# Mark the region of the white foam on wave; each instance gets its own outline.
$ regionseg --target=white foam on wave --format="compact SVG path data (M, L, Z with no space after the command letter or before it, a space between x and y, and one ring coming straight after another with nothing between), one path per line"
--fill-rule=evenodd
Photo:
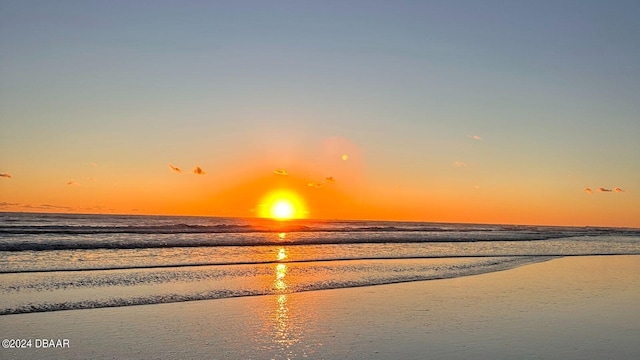
M281 264L182 269L128 270L119 271L67 273L62 276L23 274L6 275L0 289L3 299L0 315L107 307L141 305L259 295L366 286L415 281L451 278L503 270L529 263L545 260L549 257L504 257L498 258L464 259L372 260L294 264Z

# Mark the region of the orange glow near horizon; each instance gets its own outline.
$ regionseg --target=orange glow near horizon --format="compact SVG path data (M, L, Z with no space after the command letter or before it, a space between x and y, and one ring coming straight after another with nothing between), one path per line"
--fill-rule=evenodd
M270 193L264 197L259 206L259 216L263 218L268 218L276 220L285 220L305 218L307 213L306 207L301 197L292 191L286 190L277 190Z
M545 197L533 191L537 180L530 179L526 183L493 185L461 176L445 182L447 173L443 172L428 181L417 183L412 177L402 178L390 170L366 172L356 148L329 147L326 154L312 167L300 161L269 163L264 159L241 162L243 166L201 176L181 176L163 166L160 170L167 176L121 178L111 173L101 173L101 168L90 168L96 180L83 180L79 186L70 186L62 181L32 175L33 183L27 182L17 171L9 178L0 178L0 211L68 213L215 216L271 219L284 225L291 219L326 219L449 222L503 224L640 227L638 212L638 193L628 186L622 186L624 192L603 192L585 193L583 185L574 189L571 178L564 178ZM309 187L309 182L316 182L326 180L323 187ZM286 175L274 173L274 169L286 168ZM341 160L342 154L348 154L348 161ZM489 174L484 174L488 180L494 178ZM451 167L450 172L461 170Z

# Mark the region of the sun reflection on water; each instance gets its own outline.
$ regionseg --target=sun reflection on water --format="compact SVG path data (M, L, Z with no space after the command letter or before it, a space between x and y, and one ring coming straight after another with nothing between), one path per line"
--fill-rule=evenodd
M288 287L286 277L288 268L286 264L280 263L275 265L275 277L273 285L276 290L282 293L275 297L276 301L276 305L274 313L274 335L273 340L281 351L286 352L286 357L288 358L293 355L290 348L301 340L294 332L290 311L288 303L288 295L285 293ZM285 248L278 248L277 261L285 259L287 257Z
M276 280L275 278L274 285L275 289L282 292L286 290L287 290L287 284L285 278L287 272L287 268L286 264L277 264L275 268Z
M299 257L296 247L290 248L276 242L284 240L288 234L284 233L277 233L272 235L276 241L274 245L268 249L269 260L273 262L268 265L269 272L260 281L265 290L273 295L265 296L263 306L253 309L259 317L259 321L262 325L262 331L257 334L260 342L260 349L264 358L273 359L282 359L305 358L323 344L309 343L310 338L306 336L308 324L314 324L316 317L316 313L313 309L313 304L302 303L298 294L292 294L300 286L299 281L307 281L298 273L300 265L295 262ZM289 261L294 260L294 264Z
M279 261L283 260L287 258L287 256L285 248L280 248L278 249L277 260Z
M290 310L288 304L288 295L284 294L276 296L277 307L275 313L275 336L274 341L280 346L281 350L287 349L301 340L292 333L292 325L290 315Z
M285 277L287 272L287 267L285 263L281 263L276 265L275 270L276 278L274 282L274 288L280 292L287 290L287 285L285 281ZM287 258L287 253L285 247L280 247L277 251L277 255L276 257L277 261L281 261ZM278 234L279 239L284 240L287 234L283 232Z

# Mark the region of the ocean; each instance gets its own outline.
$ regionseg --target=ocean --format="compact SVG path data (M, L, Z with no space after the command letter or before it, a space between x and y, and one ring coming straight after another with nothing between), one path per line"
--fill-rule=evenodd
M0 315L138 305L297 292L451 278L499 271L564 256L619 255L640 255L640 229L589 227L569 227L369 221L307 220L277 221L262 219L167 216L0 213Z

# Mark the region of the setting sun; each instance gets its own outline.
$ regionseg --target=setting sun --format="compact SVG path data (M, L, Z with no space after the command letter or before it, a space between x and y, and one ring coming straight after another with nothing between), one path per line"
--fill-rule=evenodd
M260 204L259 216L265 218L269 218L277 220L287 220L305 217L306 211L304 203L298 195L288 190L278 190L267 195Z
M270 208L271 217L277 219L291 219L295 211L293 205L287 200L279 200Z

